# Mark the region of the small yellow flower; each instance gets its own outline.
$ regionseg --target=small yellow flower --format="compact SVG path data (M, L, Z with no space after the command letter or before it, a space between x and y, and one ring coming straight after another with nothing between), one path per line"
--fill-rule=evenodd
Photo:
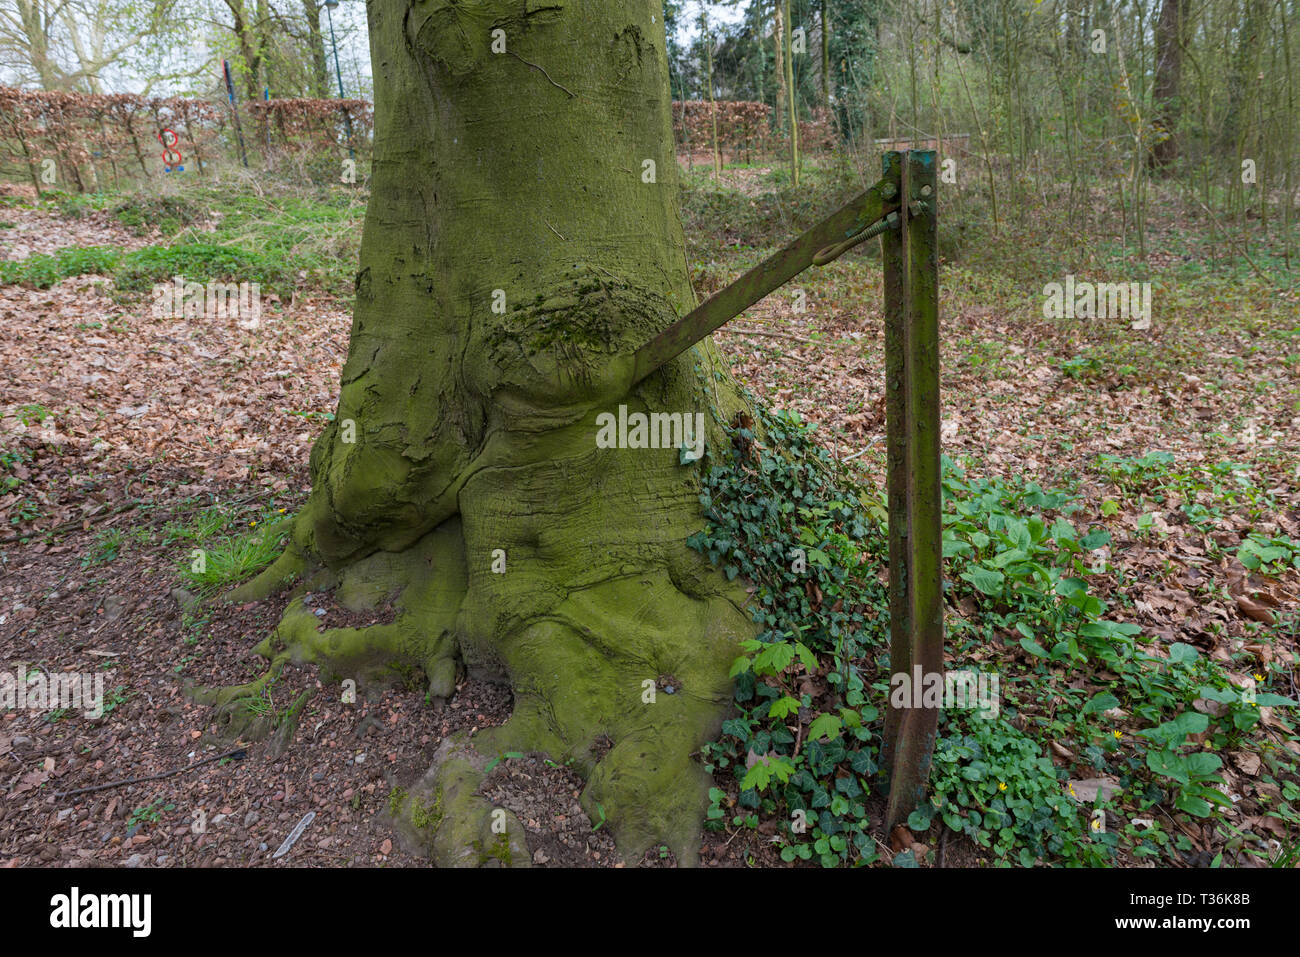
M1007 791L1007 784L1004 782L999 782L998 787L999 791Z
M249 523L250 527L255 527L258 523L254 520Z
M1118 740L1122 738L1122 733L1118 730L1114 730L1112 733L1114 738Z
M286 510L285 508L282 508L278 510L279 515L280 514L285 514Z
M1258 674L1254 674L1254 679L1258 682L1263 682L1266 678L1262 675Z

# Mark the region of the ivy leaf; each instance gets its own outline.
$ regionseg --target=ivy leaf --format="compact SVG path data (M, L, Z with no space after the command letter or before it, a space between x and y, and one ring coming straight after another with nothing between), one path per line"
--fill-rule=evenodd
M824 738L833 739L839 735L842 725L841 719L837 716L832 714L821 714L813 721L809 728L808 735L810 741L816 741Z
M797 713L801 703L796 699L787 695L778 700L771 705L769 709L769 716L779 719L784 718L793 713Z
M918 868L919 864L910 848L895 855L893 859L893 866L903 868Z
M774 778L782 783L788 782L795 768L788 758L774 755L765 755L747 771L740 785L742 791L754 789L761 791L766 789Z

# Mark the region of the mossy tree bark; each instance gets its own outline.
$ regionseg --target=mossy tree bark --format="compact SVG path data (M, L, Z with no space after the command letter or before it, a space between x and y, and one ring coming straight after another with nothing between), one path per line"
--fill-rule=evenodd
M708 779L691 755L715 732L730 701L729 669L738 639L754 633L741 592L684 544L701 523L697 464L681 464L678 448L600 448L598 420L604 412L702 414L710 447L743 403L709 342L697 346L630 391L633 351L693 305L678 210L662 8L658 0L373 0L368 5L375 87L374 185L363 236L354 321L337 414L311 453L312 490L285 555L234 597L259 597L291 582L300 591L336 586L340 603L370 608L395 594L396 621L367 629L319 631L301 601L292 601L276 634L260 648L275 661L317 661L331 676L365 681L422 669L434 697L449 697L463 671L510 681L516 706L504 727L445 742L429 774L394 805L403 831L442 863L477 863L503 854L521 861L524 841L513 818L504 837L489 829L493 811L475 792L486 761L508 750L539 750L573 763L588 781L583 801L594 820L605 817L626 855L662 842L687 863L695 857ZM252 690L246 686L213 696L223 706Z

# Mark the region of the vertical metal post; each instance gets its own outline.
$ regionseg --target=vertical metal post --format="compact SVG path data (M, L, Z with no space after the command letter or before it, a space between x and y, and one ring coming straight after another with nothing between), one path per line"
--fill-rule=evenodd
M903 204L898 235L885 234L885 264L889 506L890 510L891 698L886 715L885 756L892 768L886 825L892 830L923 800L936 737L943 682L942 558L937 251L937 184L935 151L926 150L887 154L886 169L901 165L900 190ZM898 708L893 694L898 674L908 695Z
M889 523L889 588L891 673L911 675L912 648L908 591L909 539L907 497L908 480L906 380L907 261L905 244L907 209L899 209L899 228L885 232L882 237L883 283L884 291L887 484ZM904 171L904 153L890 150L883 156L884 190L892 201L903 195ZM891 768L903 711L891 705L886 709L881 762L883 768Z
M332 20L332 8L338 5L339 0L326 0L325 4L326 8L336 69L336 76L340 100L346 99L341 78L341 69ZM355 157L353 130L349 112L346 107L342 107L348 141L349 157Z
M237 136L241 159L244 167L248 169L248 163L236 101L231 72L227 61L223 59L223 74L232 113L233 123Z

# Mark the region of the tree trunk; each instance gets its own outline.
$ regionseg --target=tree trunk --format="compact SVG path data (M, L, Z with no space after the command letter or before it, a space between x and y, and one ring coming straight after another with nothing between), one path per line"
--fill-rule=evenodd
M255 102L261 98L259 84L262 61L261 47L255 25L250 25L247 18L244 0L224 0L232 18L231 30L234 34L245 69L244 79L245 89L245 97L248 102Z
M703 40L706 52L706 74L711 117L711 130L712 134L711 145L715 181L719 178L722 165L719 144L718 121L714 88L712 62L712 54L713 42L708 27L707 11L703 11L702 19Z
M1149 159L1152 167L1164 167L1173 162L1179 154L1178 131L1182 111L1181 92L1183 26L1186 9L1186 0L1163 0L1155 30L1155 50L1156 60L1153 92L1154 108L1153 126L1156 139L1150 150Z
M828 7L830 0L821 0L820 9L821 44L821 81L822 107L826 114L827 122L830 122L831 112L830 85L830 28Z
M783 0L774 0L774 47L775 57L774 66L778 81L778 89L775 104L775 128L778 137L782 135L784 128L784 113L787 94L784 45L785 39L785 30L783 14Z
M28 58L31 66L38 76L42 89L49 91L60 90L64 85L61 71L49 54L49 45L50 17L43 5L33 0L16 0L16 6L23 35L27 43Z
M1241 154L1249 127L1250 105L1262 80L1259 77L1259 61L1262 44L1261 37L1266 16L1264 0L1244 0L1245 14L1243 22L1237 32L1238 37L1237 46L1232 55L1228 80L1229 101L1223 133L1224 143Z
M323 4L312 0L300 0L308 31L308 42L310 47L311 87L313 96L319 98L329 97L330 84L326 51L320 20Z
M793 53L791 41L792 23L789 0L782 0L784 25L783 38L785 69L783 85L788 95L787 106L788 111L791 176L793 186L798 187L800 183L800 172L796 91L794 84Z
M275 636L258 648L275 662L316 660L334 677L373 680L422 669L435 699L452 695L459 671L511 683L515 710L506 725L444 742L429 773L398 804L399 831L443 864L483 862L499 852L526 863L521 830L512 818L505 836L490 831L491 809L475 792L486 762L507 750L542 751L572 764L588 781L582 800L593 820L605 817L625 855L666 843L683 863L694 861L709 781L690 755L715 734L732 698L728 672L739 639L755 633L740 592L684 543L702 524L696 464L681 465L678 448L600 448L605 413L702 413L709 447L718 448L723 424L745 407L709 341L689 351L631 391L632 351L693 306L678 210L664 30L659 0L568 0L539 5L518 0L374 0L368 7L375 90L374 187L365 222L351 338L337 414L311 452L312 496L295 521L292 545L268 571L235 594L238 601L266 595L290 579L299 592L337 586L340 602L365 609L396 595L392 624L318 632L311 611L292 601ZM224 705L258 689L256 682L209 698ZM497 29L504 30L505 52L492 50Z

